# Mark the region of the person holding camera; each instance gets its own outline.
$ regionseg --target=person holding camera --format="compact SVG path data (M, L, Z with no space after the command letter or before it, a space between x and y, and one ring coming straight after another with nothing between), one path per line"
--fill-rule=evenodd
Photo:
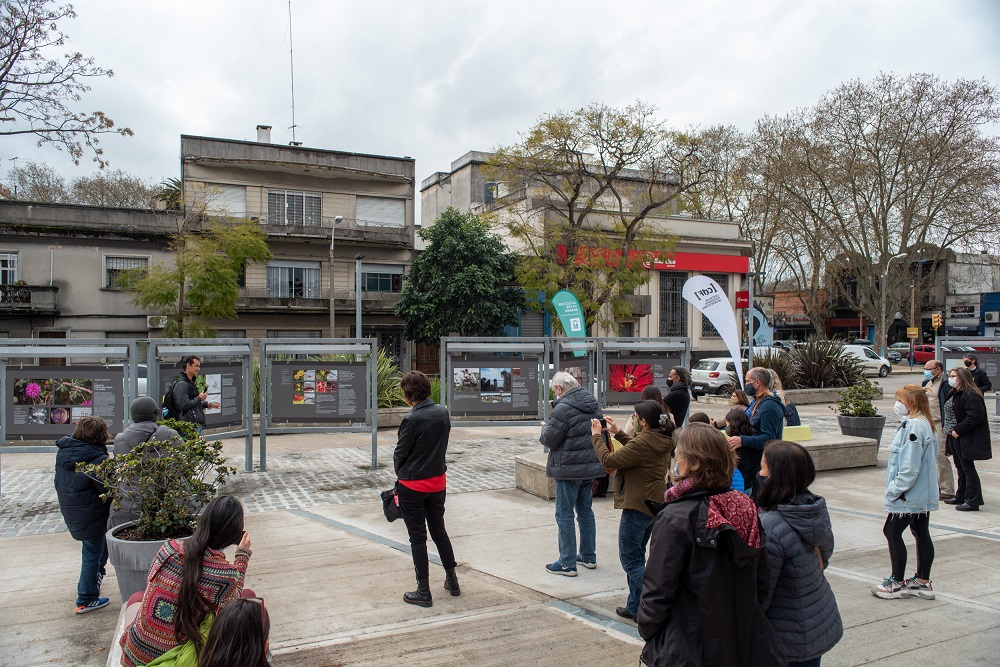
M199 392L195 380L201 369L201 359L196 356L187 356L182 359L180 363L182 371L177 378L171 388L173 403L177 411L177 419L196 424L200 434L205 426L205 409L220 408L220 403L207 402L208 392Z
M629 593L625 607L616 607L616 615L632 620L637 614L646 559L646 550L655 516L645 502L649 500L660 503L666 490L665 478L674 447L672 437L674 425L669 415L663 412L663 404L655 400L644 400L635 405L635 420L640 431L631 437L618 427L611 417L591 421L592 445L602 466L615 470L614 507L622 510L619 527L619 558L627 577ZM609 448L606 436L609 431L624 445L613 452Z

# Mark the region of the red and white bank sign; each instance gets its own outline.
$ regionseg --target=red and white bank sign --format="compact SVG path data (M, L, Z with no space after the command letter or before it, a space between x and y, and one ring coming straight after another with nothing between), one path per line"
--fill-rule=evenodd
M749 269L749 257L736 255L684 252L666 253L633 250L628 253L628 265L640 264L651 270L686 271L721 273L747 273ZM575 260L577 264L588 264L600 261L609 266L615 266L621 261L622 251L618 249L591 247L581 247L576 251ZM560 263L566 263L566 245L559 245L557 253Z

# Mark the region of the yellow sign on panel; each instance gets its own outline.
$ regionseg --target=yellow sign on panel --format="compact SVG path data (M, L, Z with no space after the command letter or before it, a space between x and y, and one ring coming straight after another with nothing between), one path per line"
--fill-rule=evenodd
M911 339L916 339L918 336L918 328L914 327L907 327L907 337Z

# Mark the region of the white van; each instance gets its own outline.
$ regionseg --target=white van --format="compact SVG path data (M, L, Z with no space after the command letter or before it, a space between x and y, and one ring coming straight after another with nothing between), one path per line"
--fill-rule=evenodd
M886 377L891 371L891 363L885 358L880 356L869 346L849 344L844 346L844 355L852 356L859 360L867 373L874 373L881 377Z

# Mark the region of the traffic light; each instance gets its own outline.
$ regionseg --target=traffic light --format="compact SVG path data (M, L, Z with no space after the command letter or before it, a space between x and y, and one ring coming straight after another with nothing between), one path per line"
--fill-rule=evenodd
M935 331L943 327L943 321L942 314L936 312L932 314L932 327Z

